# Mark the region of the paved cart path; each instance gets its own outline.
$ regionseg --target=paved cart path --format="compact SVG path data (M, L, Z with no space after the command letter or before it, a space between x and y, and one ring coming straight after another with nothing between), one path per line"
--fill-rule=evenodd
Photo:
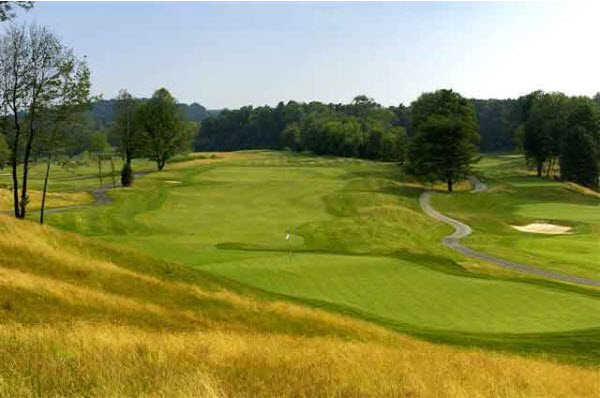
M456 230L450 235L443 238L442 242L445 246L457 251L469 257L485 261L500 267L520 272L538 276L554 280L592 286L600 286L600 280L563 274L500 258L481 252L476 251L460 243L461 239L471 234L472 230L468 225L444 215L434 209L431 205L430 200L433 192L427 191L422 193L419 199L420 205L423 211L432 218L450 225ZM487 190L487 185L483 183L475 177L468 178L474 184L473 194Z

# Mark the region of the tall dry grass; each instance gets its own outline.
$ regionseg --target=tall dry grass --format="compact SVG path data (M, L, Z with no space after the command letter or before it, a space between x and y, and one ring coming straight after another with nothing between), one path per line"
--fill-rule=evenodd
M90 203L93 201L93 197L87 192L48 192L46 199L46 208L60 207L64 206L79 205ZM13 210L13 202L12 191L0 187L0 212L7 212ZM28 206L28 210L39 210L41 206L42 191L31 190L28 194L30 199Z
M77 322L69 325L37 326L1 325L0 333L0 396L196 396L219 397L271 396L294 397L569 397L597 397L600 387L599 371L476 351L465 351L420 342L382 332L383 341L348 341L333 337L307 337L276 334L231 332L226 330L211 330L180 333L163 331L153 332L131 327Z
M460 349L427 343L392 332L366 322L282 301L269 301L232 292L187 276L186 270L175 267L164 270L141 256L125 261L112 248L84 238L0 216L0 331L0 397L48 396L246 397L250 396L307 397L597 397L600 390L600 374L598 370L475 350Z

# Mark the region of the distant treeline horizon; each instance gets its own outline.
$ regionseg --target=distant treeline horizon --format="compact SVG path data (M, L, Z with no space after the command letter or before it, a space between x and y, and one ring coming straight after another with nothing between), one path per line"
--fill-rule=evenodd
M481 137L479 148L481 152L495 152L512 151L518 149L519 143L514 134L522 119L522 108L521 104L526 95L518 98L499 99L495 98L483 99L471 98L467 100L474 106L477 120L479 124L479 132ZM300 102L291 100L286 102L281 102L275 107L269 105L257 106L250 105L238 108L217 108L209 109L197 102L187 103L177 103L185 119L189 121L201 122L211 117L216 117L223 112L239 112L246 113L250 110L262 110L263 112L267 109L275 110L283 104L321 104L331 108L342 108L343 104L323 103L318 101ZM94 101L90 112L97 128L108 127L114 120L114 99ZM409 122L408 115L411 107L401 104L397 106L380 107L391 110L399 117L397 124L409 129ZM231 150L227 146L209 145L206 141L198 140L195 146L194 150ZM592 98L596 103L600 104L600 92Z
M493 98L487 99L478 99L474 98L466 99L473 105L479 127L480 141L478 145L481 152L503 152L517 150L522 150L520 138L516 135L518 127L524 122L523 105L530 94L515 98L497 99ZM252 113L255 119L261 114L265 115L270 112L276 113L283 107L300 105L307 109L315 108L342 109L346 105L339 103L335 104L331 103L326 104L318 101L304 102L298 102L291 100L286 103L282 101L275 108L269 105L259 106L250 105L232 109L227 108L215 109L206 112L200 121L213 117L219 117L224 111L230 119L237 117L239 123L245 124L244 118ZM234 137L228 140L224 137L210 137L216 132L201 128L200 133L209 133L204 137L198 136L194 150L227 150L242 149L232 142ZM385 107L368 98L371 102L381 108L391 110L395 115L396 119L393 123L406 129L410 136L410 106L402 105ZM268 144L270 149L274 149L272 139L265 142L257 142L256 144ZM600 92L590 99L600 105ZM252 149L258 149L257 145L252 145ZM248 146L253 143L244 140ZM234 132L230 131L223 134L231 134ZM253 122L258 123L258 119Z

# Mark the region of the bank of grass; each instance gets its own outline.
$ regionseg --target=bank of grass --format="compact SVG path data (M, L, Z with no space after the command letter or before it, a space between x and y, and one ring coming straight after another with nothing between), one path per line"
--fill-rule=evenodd
M344 397L393 396L436 397L441 395L461 397L494 396L595 397L600 386L600 374L596 368L586 368L471 349L463 349L426 343L360 320L298 305L229 287L208 274L166 261L152 259L138 252L108 243L0 216L0 365L0 396L194 396L217 397L278 396Z
M596 192L573 184L560 182L534 176L526 167L522 156L508 155L486 156L478 166L479 172L490 186L489 191L475 195L468 193L458 193L454 195L435 195L432 202L439 210L472 226L474 233L463 241L470 247L504 258L571 275L600 279L600 195ZM553 236L516 231L511 225L524 225L540 221L573 227L571 234Z
M439 240L452 229L423 215L417 200L424 187L403 178L397 165L359 160L264 151L219 154L219 159L198 158L172 165L164 172L150 174L138 180L134 187L109 192L115 201L112 205L49 215L49 222L58 227L131 247L150 256L205 272L238 289L249 288L262 294L345 314L433 341L503 350L589 365L600 364L600 303L597 291L544 281L500 270L465 258L441 245ZM291 239L284 239L289 230Z

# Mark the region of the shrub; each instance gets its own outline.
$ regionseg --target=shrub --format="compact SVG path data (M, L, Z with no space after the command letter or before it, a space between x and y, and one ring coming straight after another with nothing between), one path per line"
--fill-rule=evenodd
M125 163L121 171L121 185L125 187L130 186L132 185L134 178L134 176L130 163Z

